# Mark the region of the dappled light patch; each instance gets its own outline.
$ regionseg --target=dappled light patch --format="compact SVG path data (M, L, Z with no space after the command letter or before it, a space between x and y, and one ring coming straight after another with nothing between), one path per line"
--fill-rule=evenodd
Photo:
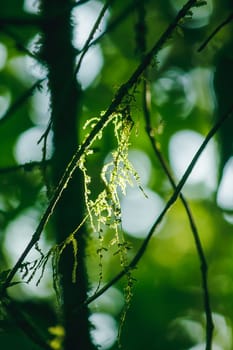
M95 46L90 48L85 56L83 60L83 62L77 75L77 79L81 84L82 88L85 89L91 84L98 75L100 72L103 65L103 59L102 52L99 46L97 45ZM77 63L78 61L80 56L77 56Z
M0 72L4 67L5 65L7 60L7 56L8 54L6 46L1 43L0 44Z
M93 24L95 22L102 7L102 2L94 0L89 3L77 7L73 9L72 13L74 24L73 41L74 47L80 50L85 44L91 30L92 30ZM109 14L108 10L102 19L97 31L95 33L93 39L96 39L103 32L106 27Z
M38 161L42 160L43 155L42 151L43 147L43 142L38 144L38 143L42 136L44 131L45 130L39 127L34 127L29 129L20 135L16 143L15 148L15 157L18 163L23 163L33 161ZM52 151L52 138L51 134L50 134L47 139L46 151L48 159L51 155Z
M34 14L38 13L39 9L39 1L33 0L24 0L24 4L23 7L24 11L30 13Z
M42 39L40 34L36 34L29 42L27 46L27 48L32 54L32 56L26 56L25 61L25 63L27 70L33 78L41 79L46 77L48 73L48 71L45 64L42 64L40 60L37 59L37 55L39 55L39 49L41 44L40 44Z
M117 340L118 329L117 324L113 317L108 314L102 313L93 313L90 317L90 321L94 328L91 332L91 334L95 344L98 345L98 349L105 350L110 349Z
M6 86L0 85L0 120L5 114L5 113L9 107L11 102L11 95L10 91L5 87Z
M122 198L121 204L122 210L122 226L124 231L128 234L134 237L141 238L145 238L158 215L159 215L164 206L164 202L160 196L148 188L144 187L144 191L147 197L144 196L143 193L136 189L132 189L127 191L127 196Z
M17 56L9 59L8 64L8 69L14 74L16 74L16 72L19 72L18 77L18 79L26 85L30 84L32 79L31 68L31 64L33 60L33 67L34 67L38 67L38 63L29 57L21 56ZM37 78L38 76L38 72L37 68L36 68L37 72ZM30 66L30 71L28 71L28 69ZM29 67L28 65L29 62Z
M198 107L202 111L206 112L207 113L214 113L214 112L216 105L216 98L214 90L213 80L214 78L214 74L213 70L209 67L208 68L204 67L200 67L193 69L190 73L192 81L192 85L195 86L196 98L196 103Z
M113 286L107 290L104 294L100 296L96 302L94 304L90 305L90 307L93 311L94 312L107 312L112 315L117 317L120 313L124 305L124 296L122 292L118 289ZM96 284L93 288L92 292L90 292L90 296L91 295L96 291ZM114 303L112 302L114 299Z
M231 135L233 106L231 89L232 45L231 29L233 17L226 5L204 0L145 1L47 0L8 0L2 8L0 22L0 139L1 143L0 172L0 342L4 347L28 350L36 346L47 349L49 345L58 350L72 348L109 350L121 346L126 349L178 349L232 350L233 237L232 232L232 153ZM36 304L47 310L41 319L35 308L29 305Z
M233 210L233 157L231 157L226 164L223 171L223 175L220 183L217 195L217 202L219 206L223 209L229 210Z
M165 119L174 119L175 117L182 118L186 118L191 112L194 107L196 100L196 92L193 88L191 75L187 73L176 67L174 67L167 71L153 84L153 88L152 93L154 103L158 106L161 113L164 114Z
M31 232L35 230L39 214L39 211L30 208L30 209L24 211L9 224L6 229L6 233L4 241L5 256L10 264L14 264L20 255L26 244L29 243ZM27 296L33 295L38 298L43 298L50 297L53 293L53 288L50 273L51 275L51 270L49 266L45 267L43 275L43 279L41 279L41 271L37 271L34 276L34 282L29 284L27 283L33 273L33 266L35 266L35 261L40 258L40 250L33 249L28 256L27 261L28 264L18 272L17 277L19 281L20 281L24 275L24 281L12 287L11 292L14 297L18 299L23 299ZM43 236L40 242L40 249L45 250L48 243ZM40 281L40 283L36 282Z
M136 170L138 174L140 179L140 183L144 186L148 185L149 182L151 177L152 165L151 161L147 154L141 150L132 148L129 151L128 157L131 162Z
M193 9L191 13L187 17L183 24L185 27L192 28L200 28L207 25L209 23L213 9L213 7L212 0L208 0L203 2L203 6L198 7ZM184 0L170 0L171 5L175 11L178 11L183 4L184 4Z
M188 348L188 350L206 350L205 338L204 323L204 318L202 314L193 314L190 312L191 315L186 317L181 317L174 320L171 325L171 329L178 331L183 337L187 337L191 342L195 344L194 346ZM228 319L222 315L218 313L213 313L213 316L215 324L215 329L212 350L232 350L232 342L231 325Z
M39 126L43 127L47 127L49 122L50 116L50 107L49 109L50 101L50 95L46 88L46 83L40 85L43 86L43 90L41 89L37 89L34 93L32 97L32 102L30 112L30 117L33 123Z
M217 159L216 145L213 140L207 148L200 157L195 167L186 183L186 187L187 191L190 187L190 193L195 197L198 198L209 196L212 191L216 188L217 180L217 167L216 169ZM204 138L201 134L191 130L183 130L174 134L171 138L169 145L169 156L172 167L175 174L178 179L180 179L186 169L196 150L197 150ZM191 191L192 190L191 186L195 186L203 184L204 186L202 191Z

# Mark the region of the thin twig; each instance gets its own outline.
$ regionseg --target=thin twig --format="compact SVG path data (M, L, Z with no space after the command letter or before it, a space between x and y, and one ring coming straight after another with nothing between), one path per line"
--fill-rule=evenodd
M128 266L126 267L120 272L110 281L105 285L94 295L88 298L85 303L89 304L95 300L103 294L107 290L118 281L123 277L131 270L135 268L140 260L144 254L149 243L156 229L161 222L167 212L175 202L180 194L182 189L193 169L202 152L203 152L206 147L208 143L220 128L225 121L230 117L233 112L233 104L228 112L219 119L216 123L211 129L205 138L203 142L197 151L189 165L180 181L176 187L173 193L167 202L164 208L156 220L145 239L142 243L140 247Z
M20 328L27 336L30 339L36 344L40 346L43 349L47 350L51 350L52 349L47 342L47 340L41 333L38 328L38 324L37 326L33 324L18 306L15 301L14 301L8 296L3 298L2 298L1 302L2 306L6 309L6 312L10 315L12 319Z
M11 105L5 113L0 120L0 125L9 119L16 110L32 95L35 89L39 87L46 78L45 78L37 80L30 88L29 88Z
M212 315L208 285L208 267L201 241L199 236L197 227L194 220L191 210L187 201L182 193L180 192L179 196L187 214L187 215L193 236L197 253L199 257L202 282L205 316L206 314L206 350L211 350L212 341L214 325ZM172 186L175 191L176 189L176 184L172 174L166 162L161 153L151 125L151 121L150 108L149 104L150 102L150 90L146 78L143 82L143 107L144 115L146 123L146 131L152 147L160 163Z
M33 53L28 49L21 43L21 40L17 34L7 27L6 26L2 26L1 28L0 26L0 30L9 37L15 41L15 45L17 49L34 59L39 62L43 64L45 63L40 59L40 57L39 56Z
M44 78L37 81L19 97L19 99L14 102L12 106L9 107L9 108L0 120L0 125L10 118L10 116L29 98L37 87L39 87L41 83L46 79L48 78ZM88 46L84 45L83 49L79 52L82 53L84 49L85 50L89 49L92 46L98 43L101 38L105 35L113 30L120 22L126 18L133 8L134 4L134 2L132 2L119 15L113 22L109 24L106 30L97 38L91 42L90 42ZM26 54L27 54L38 60L38 57L33 55L32 53L25 48L22 48ZM7 30L7 35L12 35L12 33L11 33ZM12 37L15 41L16 39L15 35L14 38ZM6 31L5 27L2 29ZM18 42L16 41L17 46ZM85 2L87 1L83 1L83 3Z
M91 0L80 0L76 2L72 5L72 8L74 8L78 6L82 5L90 1Z
M220 23L208 37L204 42L198 49L197 51L200 52L204 49L217 33L225 26L230 23L233 19L233 13L232 13L221 23Z
M110 33L123 21L131 14L135 6L135 0L134 0L126 6L119 14L114 20L107 25L106 30L101 33L98 37L89 44L88 48L97 44L105 35ZM82 53L82 50L81 51Z
M159 51L174 31L182 18L186 15L190 8L194 6L197 0L189 0L178 13L173 22L168 27L142 61L126 83L121 86L117 92L113 100L100 120L96 124L90 132L88 136L79 148L68 165L57 187L54 192L53 196L38 225L30 241L19 258L7 277L0 291L4 294L4 292L9 285L24 260L36 242L38 241L43 230L50 218L56 206L69 182L78 166L78 163L81 157L93 143L99 133L109 121L130 90L137 82L144 71L151 63L153 58ZM145 248L141 247L144 251L148 243L145 239ZM148 236L148 242L153 232ZM173 203L168 203L169 207ZM172 197L173 201L177 198ZM136 258L136 264L137 262L137 256ZM163 217L165 213L161 216Z
M50 162L50 160L46 159L43 164L41 161L34 161L23 164L22 164L11 166L0 168L0 175L4 175L7 174L21 170L27 171L32 171L34 167L35 168L37 167L41 168L43 166L47 166Z
M82 47L82 52L80 56L79 60L75 69L75 75L77 74L79 70L84 57L86 54L91 44L92 38L93 40L94 35L98 28L108 8L114 1L115 0L107 0L105 4L102 8L97 19L92 28L87 39L83 48Z
M47 165L46 161L47 157L47 142L49 134L51 130L52 122L51 118L50 120L47 127L45 131L41 137L37 142L38 144L43 141L42 154L41 168L45 185L46 187L47 193L47 197L50 198L52 192L50 183L49 179L47 175Z
M32 94L35 88L39 87L42 82L48 78L44 78L39 80L28 89L19 99L15 101L13 105L9 107L9 108L4 115L0 120L0 125L4 122L9 119L9 118ZM129 15L134 7L134 1L133 1L121 12L113 22L108 25L106 30L99 36L89 44L88 49L92 46L96 44L101 40L103 36L110 32ZM85 44L84 47L80 52L80 54L85 47Z

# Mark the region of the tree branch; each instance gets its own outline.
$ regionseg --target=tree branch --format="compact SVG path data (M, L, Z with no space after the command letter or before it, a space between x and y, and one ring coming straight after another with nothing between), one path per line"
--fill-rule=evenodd
M197 51L200 52L204 49L217 33L225 26L230 23L233 19L233 13L231 13L226 19L217 26L214 30L207 38L204 42L198 49Z
M212 313L210 303L210 299L208 285L208 267L204 252L201 241L199 236L197 227L194 220L191 210L187 201L181 191L179 196L186 212L189 222L194 240L197 252L200 262L200 266L202 282L203 295L205 315L206 315L206 350L211 350L212 341L214 325L212 317ZM176 188L176 184L172 174L168 166L159 149L158 144L153 131L151 123L150 106L149 107L150 96L149 98L150 92L148 83L145 79L143 82L143 106L144 116L146 123L146 131L152 147L165 173L171 184L175 192Z
M152 237L154 232L163 219L165 215L178 198L182 189L193 169L202 152L203 152L208 143L220 128L226 120L230 117L233 112L233 104L228 112L219 119L216 123L211 129L205 138L203 142L197 151L189 165L180 181L175 188L175 189L164 208L156 220L149 232L147 236L141 245L134 257L126 268L118 273L114 278L105 285L97 292L92 296L88 298L84 303L89 304L95 300L103 294L107 290L118 281L127 274L130 270L134 269L144 254L149 243Z
M75 75L77 74L80 68L82 61L88 50L91 45L91 42L93 38L95 33L99 26L102 19L103 19L104 15L111 3L112 3L116 0L107 0L105 4L102 8L93 27L90 32L88 37L83 48L82 48L80 57L75 69Z
M0 120L0 125L8 120L17 109L31 96L36 88L39 88L42 83L46 78L45 78L37 80L29 89L28 89L11 105L5 113Z
M39 223L37 228L28 244L7 277L6 280L1 289L1 293L3 293L9 285L24 260L36 242L38 241L43 230L50 218L56 206L73 175L78 166L78 162L81 157L92 144L100 131L101 131L122 102L124 98L132 87L136 84L138 80L146 68L150 65L153 58L159 51L170 37L176 28L180 21L195 4L196 4L197 0L189 0L180 10L172 23L167 28L149 52L147 53L142 61L126 83L121 86L117 92L112 102L109 106L99 122L94 127L90 132L89 135L80 146L68 165L57 187L54 192L53 196ZM152 232L147 239L150 240L150 236L152 235L153 231ZM169 207L173 203L168 203ZM161 220L165 213L164 212L160 220ZM147 246L146 240L145 242L145 247ZM172 198L174 202L176 198ZM137 256L136 258L136 264L137 262ZM145 248L142 247L143 251Z
M6 174L14 172L21 170L28 171L32 171L33 169L33 168L37 167L41 168L48 165L50 162L50 160L48 159L41 161L34 161L23 164L22 164L0 168L0 175Z
M24 334L36 344L40 346L42 348L46 350L51 350L51 348L47 342L43 334L39 331L38 326L39 325L35 326L28 318L24 313L12 299L9 296L2 298L1 303L6 311L6 313L10 315L15 324L22 330Z

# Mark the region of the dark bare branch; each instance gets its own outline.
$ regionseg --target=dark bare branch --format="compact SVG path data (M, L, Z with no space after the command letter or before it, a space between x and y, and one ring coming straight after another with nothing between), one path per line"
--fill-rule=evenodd
M201 52L217 34L219 31L233 20L233 13L231 13L224 21L220 23L208 37L200 47L199 46L198 52Z
M193 217L191 210L187 201L181 191L179 196L187 215L191 229L200 263L201 274L204 304L204 308L206 317L206 350L211 350L211 346L212 342L214 325L212 315L211 307L210 302L210 298L208 284L208 266L203 248L196 224ZM146 123L146 131L151 144L153 150L160 163L161 166L170 182L175 192L177 186L174 179L172 174L159 148L152 126L151 122L150 107L148 101L149 100L148 96L150 93L148 83L145 79L143 82L143 106L144 116Z
M216 133L221 127L226 120L232 115L233 111L233 104L228 112L219 119L209 132L190 163L180 181L176 187L173 193L167 202L164 208L156 220L149 232L146 238L142 243L140 247L134 257L126 268L118 273L114 278L105 285L95 294L87 299L85 303L89 304L95 300L103 294L107 290L123 277L131 270L135 269L138 263L141 259L144 254L149 243L156 229L159 225L168 211L175 202L180 194L182 189L193 169L197 161L209 142Z
M138 81L145 70L151 63L154 57L159 51L171 36L178 25L181 19L185 17L189 10L196 4L197 0L188 0L186 3L178 13L174 20L167 28L149 52L147 53L142 61L126 83L121 86L117 92L113 100L100 120L91 131L89 135L78 149L77 151L68 165L53 195L49 204L42 217L40 222L29 243L7 277L1 291L4 295L4 292L13 278L24 260L36 242L38 241L43 230L50 218L56 206L69 182L78 166L78 162L87 149L91 146L99 132L103 129L105 125L117 109L127 95L129 91ZM136 256L129 268L135 266L143 253L153 233L154 229L148 236L144 244L139 252L139 256ZM172 205L179 193L180 187L182 188L186 180L187 175L178 186L177 190L168 203L168 208ZM167 209L161 215L160 222L165 214ZM124 276L126 271L122 272Z

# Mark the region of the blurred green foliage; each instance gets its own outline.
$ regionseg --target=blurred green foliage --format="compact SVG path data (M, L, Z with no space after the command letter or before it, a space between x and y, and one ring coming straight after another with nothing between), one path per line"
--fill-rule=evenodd
M13 18L23 18L31 15L25 12L26 1L3 0L1 5L0 26L0 193L0 258L2 271L9 269L16 260L33 231L48 201L46 194L45 182L49 181L49 165L21 166L24 159L38 162L42 157L42 143L37 144L39 139L30 139L24 148L24 153L19 151L19 140L25 132L36 126L43 136L49 121L49 107L42 119L40 111L48 98L46 81L18 106L9 117L3 119L7 109L20 99L44 73L42 69L38 72L36 60L30 59L22 47L29 48L29 44L40 32L39 25L15 24ZM232 103L233 61L232 49L233 43L233 20L219 31L202 51L198 52L199 47L217 26L227 18L232 10L232 1L208 0L208 8L193 9L193 18L185 19L154 60L148 71L148 79L151 90L151 117L154 131L162 153L168 163L183 157L183 152L174 155L169 149L170 141L177 132L189 130L197 132L204 137L217 119L227 111ZM135 350L144 348L166 350L205 349L199 345L205 342L205 322L201 281L200 263L186 214L181 203L177 201L165 218L164 222L156 233L133 275L136 280L133 288L134 294L124 322L120 341L124 349ZM230 205L219 201L219 190L224 179L224 168L232 156L232 143L233 117L231 117L219 131L214 139L216 152L208 168L208 156L204 161L207 167L206 173L218 173L214 187L208 187L206 177L190 183L183 189L191 207L205 253L209 269L209 289L211 306L215 322L214 343L217 349L232 350L233 312L232 298L233 290L233 261L232 257L233 243L232 229L233 197L233 187L229 187ZM137 52L137 45L135 31L137 20L136 1L117 1L112 3L107 16L106 33L96 42L102 53L102 67L83 92L82 125L89 118L99 116L108 106L115 92L130 76L141 60L141 56ZM10 294L16 299L19 306L28 311L35 324L45 329L56 325L56 306L50 267L37 288L34 281L10 287ZM131 107L131 114L135 124L131 138L131 148L144 152L152 169L139 166L138 172L148 172L148 180L145 186L159 195L165 203L173 191L153 151L146 132L141 101L142 87L138 84ZM144 2L146 25L146 47L150 49L171 21L184 1L148 1ZM107 127L101 139L96 141L93 155L89 158L87 166L92 179L91 188L93 198L104 188L99 175L106 158L116 145L111 127ZM14 322L3 312L0 316L0 344L2 348L37 349ZM93 313L102 312L110 315L119 323L122 307L122 292L127 281L121 280L107 297L102 296L89 305ZM99 272L96 239L91 236L87 254L87 266L93 291L98 282ZM103 259L103 282L109 281L120 269L116 256L110 245ZM52 221L44 233L41 245L45 254L54 243ZM141 237L135 237L132 232L126 236L132 246L128 256L133 257L147 232L143 231ZM34 159L31 150L36 144L41 156ZM102 349L117 349L116 341L109 345L102 344ZM94 6L95 1L91 0L83 4L79 9ZM141 221L148 219L142 214ZM95 65L95 55L93 59L91 65ZM25 218L31 219L29 226ZM37 54L38 50L34 47L33 52ZM83 137L86 131L80 130ZM88 10L85 15L88 21ZM110 31L111 23L115 24Z

